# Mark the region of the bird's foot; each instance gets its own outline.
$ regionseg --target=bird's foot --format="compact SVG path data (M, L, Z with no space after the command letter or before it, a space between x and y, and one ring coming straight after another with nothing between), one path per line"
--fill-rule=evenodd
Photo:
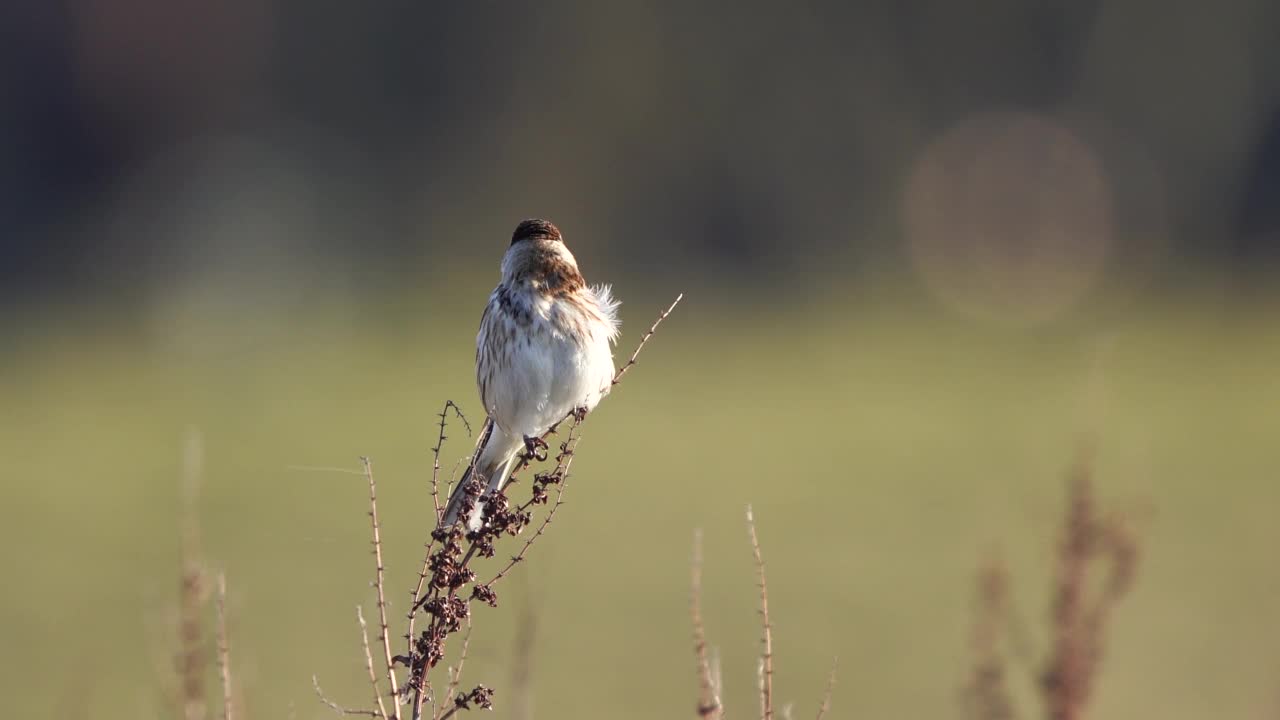
M545 461L548 457L548 445L546 441L539 437L534 437L526 436L523 438L525 446L526 458L540 462Z

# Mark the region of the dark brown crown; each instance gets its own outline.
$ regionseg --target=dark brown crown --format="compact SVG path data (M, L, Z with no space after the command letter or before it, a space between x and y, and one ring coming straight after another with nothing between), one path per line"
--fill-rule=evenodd
M519 223L512 236L512 245L524 240L532 240L543 239L553 241L562 241L561 233L557 227L549 221L541 219L526 219Z

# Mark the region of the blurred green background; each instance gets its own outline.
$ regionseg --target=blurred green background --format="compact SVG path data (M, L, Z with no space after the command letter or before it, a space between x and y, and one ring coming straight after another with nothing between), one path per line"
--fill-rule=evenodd
M695 695L686 604L692 529L706 535L706 613L713 642L721 648L731 710L753 712L756 599L742 510L754 503L770 577L780 696L812 713L832 655L840 656L839 716L957 717L975 569L997 546L1016 576L1015 597L1041 648L1065 470L1086 435L1097 439L1096 479L1110 506L1132 516L1143 546L1138 585L1116 616L1098 692L1096 717L1261 717L1274 706L1280 642L1274 434L1280 337L1271 318L1203 297L1099 307L1094 314L1030 333L978 328L912 296L875 288L786 309L726 304L695 289L654 339L636 370L588 422L563 514L510 583L497 610L480 607L467 676L495 687L502 717L516 618L528 602L537 616L533 674L537 714L628 717L691 714ZM200 510L211 564L228 570L238 678L249 717L326 717L309 689L313 672L331 695L360 706L368 699L352 608L373 603L364 485L360 477L290 468L299 465L355 468L358 454L371 454L379 477L392 602L403 611L428 523L426 486L437 406L449 397L471 410L471 310L447 310L454 295L409 295L341 323L342 309L319 304L296 322L246 336L240 323L202 326L237 339L195 357L131 327L35 332L5 374L1 423L10 499L4 506L6 698L14 715L77 712L103 718L167 716L157 690L169 652L160 633L176 605L180 456L185 428L197 426L205 438L205 484ZM661 280L622 286L627 349L660 307ZM455 426L449 459L465 450L464 432Z
M622 358L678 291L687 295L626 381L588 420L563 514L506 586L499 609L480 608L466 678L497 688L497 717L515 717L509 699L516 618L533 614L534 716L692 717L697 696L687 606L693 529L706 534L705 617L723 664L730 713L753 715L759 619L743 509L754 505L770 580L779 697L801 717L815 712L833 655L841 658L833 717L960 717L977 567L998 552L1013 572L1015 601L1041 655L1048 648L1047 603L1067 468L1089 444L1100 496L1134 525L1142 547L1137 586L1116 613L1090 718L1262 718L1280 713L1280 490L1276 486L1280 345L1276 261L1280 256L1280 14L1267 2L936 3L472 4L97 0L58 6L23 0L0 10L12 34L0 76L0 443L7 491L1 504L0 695L11 716L175 717L165 700L178 581L183 438L194 428L204 440L203 482L198 508L208 563L228 572L234 659L243 717L330 717L310 689L313 672L332 698L363 707L369 698L353 608L373 609L365 487L360 477L300 467L357 467L360 454L376 463L393 609L404 610L429 525L427 483L439 406L453 398L478 422L472 366L476 323L515 222L530 215L557 221L591 282L612 282L623 303ZM1027 717L1034 716L1033 668L1012 675ZM456 425L446 460L470 450Z

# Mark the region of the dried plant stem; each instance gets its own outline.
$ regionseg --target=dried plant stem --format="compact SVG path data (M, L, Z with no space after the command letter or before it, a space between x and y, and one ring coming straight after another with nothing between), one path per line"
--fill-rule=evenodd
M1059 564L1053 603L1053 652L1045 678L1045 693L1048 715L1051 720L1077 720L1083 711L1087 692L1088 659L1083 631L1084 591L1091 541L1094 507L1086 472L1082 464L1070 477L1066 520L1059 555Z
M380 639L384 651L386 673L389 686L389 694L393 701L393 711L390 717L399 720L398 686L391 649L384 588L384 569L376 497L376 487L370 459L362 456L361 461L364 474L368 481L370 496L370 513L376 569L375 581L380 627ZM378 704L382 706L381 697ZM363 618L361 614L361 621L363 626Z
M1009 608L1006 571L1000 561L994 557L979 574L972 643L973 663L972 675L965 693L970 717L974 720L1012 720L1015 716L1013 703L1007 687L1007 676L1005 660L1000 650L1000 630L1005 627Z
M456 714L459 710L464 709L458 705L454 705L447 710L436 718L434 720L446 720Z
M1133 584L1139 546L1120 517L1099 514L1094 496L1090 464L1085 454L1073 466L1068 476L1066 504L1051 592L1050 620L1051 646L1038 679L1040 698L1048 720L1082 720L1092 696L1105 644L1106 627L1111 613ZM1007 571L995 558L979 574L972 645L974 661L973 670L965 690L967 716L980 720L1011 720L1019 715L1007 687L1005 649L1025 668L1033 663L1031 651L1008 595ZM1099 564L1102 570L1101 585L1092 590Z
M761 713L763 720L770 720L773 716L772 681L773 670L772 663L772 630L768 607L767 585L763 560L752 510L748 505L746 516L751 544L759 582L763 636L762 640L763 648L760 665Z
M178 663L181 682L181 696L185 720L204 720L206 707L204 681L204 671L207 667L204 653L203 632L201 619L202 573L198 564L189 562L183 574L181 583L180 652Z
M201 435L195 430L189 430L185 441L183 457L183 503L181 556L183 569L180 584L179 638L180 642L178 665L183 713L186 720L204 720L206 712L206 699L204 683L204 672L207 667L204 646L202 608L205 598L205 574L201 559L199 522L196 507L201 481L203 447Z
M703 555L702 548L702 533L697 529L694 536L693 558L691 565L691 588L690 611L694 634L694 647L699 679L699 701L697 710L700 717L715 720L722 717L721 700L708 658L706 634L701 608Z
M230 663L230 643L227 619L226 602L227 589L225 573L219 573L217 580L217 592L215 604L216 618L217 658L223 694L223 720L234 720L232 679Z
M317 696L322 703L337 713L343 715L349 715L366 716L376 718L385 718L385 715L373 710L348 708L340 705L328 698L323 692L318 683L318 678L313 675L313 687Z
M368 673L379 715L385 720L390 720L378 685L377 674L375 670L368 635L367 623L363 615L362 607L357 606L357 617L361 630L362 645Z
M1054 641L1042 688L1049 718L1053 720L1080 720L1091 695L1103 651L1106 623L1111 611L1131 586L1136 564L1137 545L1118 517L1103 517L1098 514L1093 496L1089 463L1081 458L1069 478L1067 510L1060 549L1052 612ZM1086 594L1089 565L1098 558L1107 563L1109 569L1103 586L1091 600Z
M579 425L575 417L572 422L568 439L565 442L561 460L558 462L557 471L561 473L562 478L556 487L556 498L536 530L526 541L516 555L491 579L483 585L490 587L507 575L514 567L522 561L533 543L542 536L552 521L558 508L563 504L563 496L569 477L569 469L572 463L573 453L576 446L581 437L580 433L574 435ZM521 506L521 510L526 510L533 505L530 500Z
M710 653L710 666L711 684L717 694L722 696L724 693L724 687L720 657L718 649L713 647ZM725 713L722 702L719 708L719 718L723 720Z
M447 437L446 433L448 412L451 408L455 415L464 425L469 437L472 432L470 424L458 406L451 400L447 400L438 416L440 419L437 443L432 449L433 459L431 481L431 492L435 515L435 523L439 524L443 511L439 497L439 488L440 456ZM419 571L416 585L412 591L407 620L406 632L404 637L408 644L406 657L411 657L413 652L415 622L420 606L426 581L430 574L430 563L436 540L432 536L425 545L425 551L422 566ZM416 720L420 717L425 694L430 690L430 682L423 678L424 687L416 690L412 701L412 717Z
M623 377L637 362L638 357L646 343L654 334L659 326L670 314L681 301L684 293L680 293L667 309L655 320L643 337L627 363L616 373L610 385L615 386L620 383Z
M457 665L449 668L449 674L450 678L445 695L446 700L450 701L454 698L461 681L462 671L466 661L469 649L472 627L470 617L468 617L466 624L467 628L463 638L459 659Z
M439 490L440 457L446 438L446 422L448 413L451 408L456 416L464 424L468 436L472 434L471 426L459 407L451 400L447 400L438 417L440 418L437 445L432 448L433 460L431 483L431 494L436 516L436 522L439 523L443 509L440 503Z

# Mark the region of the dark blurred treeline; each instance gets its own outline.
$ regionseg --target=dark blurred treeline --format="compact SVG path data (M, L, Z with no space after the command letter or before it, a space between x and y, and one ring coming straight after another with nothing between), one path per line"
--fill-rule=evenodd
M366 2L223 0L9 0L0 11L5 36L0 93L0 279L8 297L127 287L212 263L294 268L353 261L390 268L421 266L446 243L491 261L516 219L535 214L554 218L595 255L643 272L675 260L693 271L734 277L776 277L903 256L904 236L956 226L989 235L988 210L1004 219L1044 200L1061 211L1102 213L1075 232L1108 234L1114 257L1149 262L1155 242L1160 260L1244 268L1280 258L1280 4L1270 0L1128 0L791 2ZM1073 195L1081 183L1095 185L1083 199Z

